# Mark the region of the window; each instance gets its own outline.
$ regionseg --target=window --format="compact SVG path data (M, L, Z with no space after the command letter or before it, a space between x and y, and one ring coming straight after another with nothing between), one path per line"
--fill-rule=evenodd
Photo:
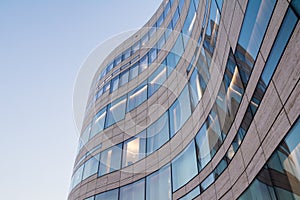
M145 55L145 56L141 58L140 63L139 70L139 74L142 73L146 68L147 70L148 64L148 54Z
M166 58L167 62L167 66L168 76L170 75L172 71L176 66L180 58L180 56L176 54L175 54L171 51Z
M300 13L300 1L298 0L292 0L291 3L291 5L294 9L298 16L299 19Z
M130 69L130 73L129 80L131 80L137 76L138 76L139 64L138 62L134 64Z
M140 41L136 42L132 47L132 55L138 50L140 49Z
M170 127L171 137L173 137L176 132L180 129L189 117L191 114L191 107L190 103L188 87L186 85L182 92L178 98L169 109L170 119Z
M119 87L120 87L127 83L128 82L129 74L129 70L126 70L120 74Z
M141 179L143 180L138 181L120 188L120 200L139 200L144 199L145 191L145 179Z
M166 142L169 140L169 131L168 114L166 111L166 113L162 115L159 119L150 126L147 129L147 154L149 154L155 151L159 148Z
M108 127L117 122L125 118L126 100L126 95L124 95L110 104L108 106L106 120L105 125L106 123L105 127Z
M288 9L287 13L281 26L273 46L265 66L261 77L263 81L267 86L269 83L278 63L290 37L295 26L297 21L297 18L292 9Z
M103 93L104 93L110 89L110 82L106 83L103 87Z
M146 33L141 40L141 46L144 46L149 39L148 36L148 34Z
M113 189L115 190L112 190L99 194L95 196L95 200L118 200L119 192L119 190L117 189Z
M210 151L211 153L210 146L209 136L207 133L207 123L204 123L204 124L199 131L196 136L196 144L198 163L199 169L203 169L206 165L211 159L211 156Z
M149 65L153 63L157 56L157 49L156 48L152 48L149 52Z
M121 61L122 57L120 56L119 56L115 59L114 63L115 61L114 66L116 66L121 63Z
M201 88L200 79L199 73L198 72L196 68L195 68L190 78L189 83L189 91L191 99L191 103L192 109L193 111L200 100L203 94L203 92Z
M76 171L73 176L72 179L72 188L73 188L81 182L83 173L83 169L84 165L81 165Z
M215 180L214 178L214 174L212 173L207 177L205 179L201 184L201 188L202 190L206 190Z
M99 164L99 154L96 154L98 155L94 156L85 162L84 167L83 176L83 180L97 173Z
M251 0L253 1L248 1L248 3L240 34L239 36L236 55L238 55L238 65L241 66L241 76L244 86L248 83L249 77L255 60L259 49L269 21L273 11L276 1L274 0Z
M106 115L106 107L105 107L96 114L93 120L93 126L92 124L91 134L90 138L91 138L103 130L104 128L105 119Z
M132 164L145 157L146 145L146 131L143 131L143 132L132 138L124 142L123 151L122 167L125 167Z
M158 171L146 177L146 200L170 200L172 199L171 182L171 174L170 167L169 164Z
M130 49L126 50L127 51L123 53L123 60L124 60L130 57L131 53L131 49L129 48Z
M138 106L142 103L147 99L147 84L143 83L145 84L143 84L132 91L128 94L128 99L127 112L129 112Z
M118 76L114 78L113 78L111 82L110 90L110 94L111 93L117 89L118 89L119 81L119 76Z
M114 171L120 169L121 163L122 148L122 144L120 144L115 146L114 146L100 153L100 168L98 174L100 176Z
M196 157L195 144L194 140L193 140L182 153L177 156L172 162L172 171L173 177L172 175L173 181L172 179L173 188L173 192L175 191L192 179L194 176L198 174L197 164Z
M153 93L157 91L167 78L167 74L166 61L164 61L155 72L150 75L148 79L148 96L150 97Z
M113 62L109 64L106 68L106 75L113 67Z

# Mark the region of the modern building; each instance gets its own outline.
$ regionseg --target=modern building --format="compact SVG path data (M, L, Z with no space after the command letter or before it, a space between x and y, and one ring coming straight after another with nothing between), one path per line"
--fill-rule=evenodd
M300 0L164 0L156 12L143 28L120 45L104 60L94 78L91 88L81 135L78 154L75 163L69 200L121 200L218 199L300 199L300 21Z

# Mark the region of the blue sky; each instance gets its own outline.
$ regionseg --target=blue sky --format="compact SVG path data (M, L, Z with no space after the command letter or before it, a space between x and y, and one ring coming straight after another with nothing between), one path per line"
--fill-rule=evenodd
M124 31L140 27L152 16L162 0L146 0L142 1L134 0L121 1L113 0L108 1L100 0L73 1L63 0L39 1L35 0L21 1L0 1L0 78L1 82L0 87L1 96L0 101L1 121L0 128L1 132L0 149L1 162L0 169L0 198L12 200L55 200L66 199L78 140L73 116L72 101L74 83L81 65L89 54L97 45L113 35Z

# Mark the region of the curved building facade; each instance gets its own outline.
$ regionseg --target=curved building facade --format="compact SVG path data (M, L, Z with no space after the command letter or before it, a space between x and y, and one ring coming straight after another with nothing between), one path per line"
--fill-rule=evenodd
M154 15L145 26L115 49L102 63L94 78L91 88L80 138L78 154L75 161L69 200L137 200L242 199L300 199L300 45L300 0L164 0Z

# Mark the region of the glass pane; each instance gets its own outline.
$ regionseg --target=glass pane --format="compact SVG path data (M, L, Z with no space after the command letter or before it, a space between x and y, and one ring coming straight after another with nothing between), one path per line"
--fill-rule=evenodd
M157 49L156 48L152 48L149 52L149 65L151 65L153 63L157 56Z
M96 114L93 120L93 123L91 131L91 136L90 136L91 138L104 129L104 126L106 114L106 107L105 107Z
M142 103L147 99L147 84L144 84L135 89L128 94L128 99L127 112L131 111L132 110L138 106Z
M300 14L300 1L298 0L292 0L291 3L291 5L295 10L299 18Z
M72 179L72 188L73 188L81 182L82 178L84 165L81 165L76 171L73 176Z
M146 131L143 131L143 132L132 138L124 142L123 151L122 167L125 167L132 164L145 157L146 145Z
M120 192L120 200L140 200L144 199L145 191L145 181L143 178L142 180L135 182L131 184L127 185L123 187L121 187Z
M193 140L182 153L175 158L172 162L172 171L173 177L172 175L173 181L172 179L173 188L173 192L175 191L192 179L194 176L198 174L195 146L194 140Z
M112 78L110 89L110 93L111 93L117 89L118 89L119 81L119 76L115 77L113 80Z
M172 199L171 182L171 174L170 167L169 165L152 174L146 177L146 200L170 200Z
M192 108L193 111L200 100L203 94L203 92L201 88L200 79L200 77L196 68L195 68L190 78L189 83L189 90L191 102Z
M103 175L114 171L120 169L121 163L122 148L122 144L121 144L114 146L100 153L100 166L98 175L101 176Z
M274 0L253 0L249 1L247 7L242 27L239 37L237 48L235 53L237 58L238 65L240 65L241 77L245 87L248 82L249 77L253 67L254 62L258 53L259 48L260 48L263 37L267 28L268 23L272 14L276 1Z
M95 155L97 156L94 156L87 161L85 162L84 167L83 176L83 180L87 178L92 175L97 173L99 164L99 154Z
M129 70L127 70L125 71L120 74L119 87L120 87L127 83L128 81L129 74Z
M160 27L164 20L164 16L162 13L161 16L158 18L157 23L157 27Z
M122 96L124 97L121 97L110 104L108 106L106 120L105 125L106 123L105 127L108 127L113 124L125 118L126 102L126 96Z
M113 189L115 190L110 190L110 191L99 194L95 196L95 200L118 200L119 192L119 190L117 189Z
M189 117L191 114L191 107L190 103L188 87L186 86L183 90L179 97L170 108L169 110L170 118L170 123L171 137L178 131Z
M142 59L141 57L139 69L139 74L142 73L146 68L147 70L148 64L148 54L146 54Z
M292 33L294 27L295 27L297 20L297 18L292 9L288 9L287 13L281 26L273 46L271 51L264 69L261 77L265 84L268 85L279 61L286 45Z
M131 80L137 76L138 76L139 64L138 62L134 64L130 69L130 75L129 80Z
M159 87L163 84L167 77L167 69L164 61L154 73L152 73L148 79L148 96L150 97L154 92L158 90Z
M169 131L168 114L167 112L163 115L155 122L147 128L147 154L149 154L153 152L159 148L166 142L169 140Z

